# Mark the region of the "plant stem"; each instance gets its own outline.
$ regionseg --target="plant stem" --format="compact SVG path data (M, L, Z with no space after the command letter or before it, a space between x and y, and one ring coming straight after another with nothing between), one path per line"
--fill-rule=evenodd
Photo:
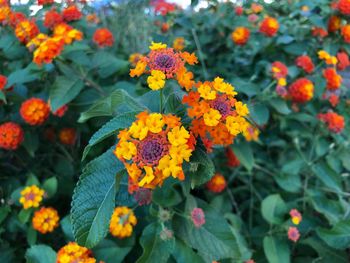
M200 44L198 37L194 28L192 29L192 33L198 52L199 56L199 60L200 60L204 76L207 80L208 77L208 74L204 60L204 59Z

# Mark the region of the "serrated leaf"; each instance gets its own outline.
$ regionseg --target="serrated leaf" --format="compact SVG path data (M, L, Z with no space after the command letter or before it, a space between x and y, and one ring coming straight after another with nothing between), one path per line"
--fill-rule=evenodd
M107 97L101 99L95 103L86 111L82 113L78 121L79 123L85 122L90 119L94 117L108 116L112 116L117 113L120 113L120 109L123 107L123 112L132 111L142 111L148 109L142 105L129 95L126 91L122 90L116 90Z
M96 159L89 163L83 172L74 191L71 212L71 219L74 235L77 242L81 245L91 248L98 244L106 235L108 231L110 218L111 218L115 204L115 198L118 186L116 183L116 179L117 173L121 171L124 167L115 157L110 157L114 154L109 150L97 160Z
M93 67L97 69L99 74L101 78L106 78L112 75L128 68L129 64L126 60L122 60L107 52L103 51L99 51L97 52L96 52L92 60Z
M345 221L338 222L334 227L330 229L320 228L316 229L318 236L330 246L336 249L346 249L350 247L350 220L343 220Z
M51 247L44 245L37 245L30 247L26 252L25 256L26 260L27 263L56 263L56 253Z
M167 262L167 261L171 254L174 249L175 243L175 239L171 238L167 240L162 240L160 237L160 233L163 229L159 223L152 223L145 228L140 239L140 243L143 249L143 253L141 257L137 261L137 263L144 263L163 262Z
M80 92L84 87L84 82L78 78L72 79L62 76L60 76L56 78L55 82L51 88L49 93L50 105L53 112L54 112L61 107L66 104L72 101Z
M180 240L177 239L175 242L175 247L172 255L177 263L190 263L188 262L195 263L205 263L205 260L200 256L193 251L192 248L188 247L185 243Z
M93 146L97 144L110 136L117 133L120 129L123 129L130 126L135 119L135 116L139 113L137 112L131 112L123 114L122 114L115 117L108 122L99 129L90 139L88 144L84 150L82 160L84 160L89 152Z
M263 239L263 243L264 251L269 263L281 263L281 262L285 263L289 263L290 261L290 250L288 245L286 242L286 240L278 239L274 237L270 236L267 236Z
M214 175L215 171L215 168L213 162L207 154L201 149L196 149L193 153L190 159L190 166L189 170L186 174L190 179L191 177L191 186L193 187L198 186L205 183L210 180L210 178Z
M265 220L271 224L281 224L283 221L283 217L287 211L287 207L285 203L279 194L273 194L275 195L270 195L263 200L261 204L261 213Z

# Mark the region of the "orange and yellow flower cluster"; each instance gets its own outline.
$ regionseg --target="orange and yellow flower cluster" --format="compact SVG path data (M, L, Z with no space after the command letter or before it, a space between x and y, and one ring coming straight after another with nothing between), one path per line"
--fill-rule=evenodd
M52 232L58 227L59 223L59 218L58 213L54 208L48 207L42 207L41 209L35 212L33 217L32 220L32 224L34 229L43 234L44 234Z
M206 186L208 189L210 191L214 193L219 193L223 191L226 188L227 184L225 177L221 174L217 173L209 180L211 181L207 182Z
M119 141L114 152L118 159L122 161L125 165L129 176L129 191L132 192L140 187L153 189L158 185L162 184L164 180L170 176L183 180L184 176L182 165L184 161L188 162L193 150L191 143L191 134L183 127L179 118L173 115L165 115L158 113L151 113L143 112L137 115L137 119L129 128L122 131L118 134Z
M70 263L74 262L81 263L96 263L96 259L92 257L92 251L85 247L79 246L77 243L73 242L69 242L69 243L60 249L57 254L57 263Z
M50 108L48 104L43 100L39 98L30 98L23 102L20 108L20 114L24 121L30 125L34 126L43 124L48 118L50 113Z
M40 204L43 199L45 192L44 190L35 185L31 185L33 186L28 186L23 189L20 194L21 194L19 201L23 206L24 209L35 208L39 207Z
M0 125L0 148L8 150L16 150L24 140L24 134L23 130L20 125L17 124L13 122L7 122Z
M330 131L336 133L341 133L343 130L345 126L345 122L344 117L334 112L330 112L332 111L322 114L319 114L318 117L320 120L326 124L329 130Z
M113 236L123 239L121 238L126 238L131 236L133 231L133 227L137 224L137 220L133 212L130 208L123 206L119 207L116 207L113 213L110 223L110 232Z

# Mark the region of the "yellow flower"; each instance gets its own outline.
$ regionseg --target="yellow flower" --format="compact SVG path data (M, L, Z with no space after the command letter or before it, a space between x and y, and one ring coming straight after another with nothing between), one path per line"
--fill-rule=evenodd
M110 223L109 229L111 234L116 237L120 238L124 238L132 236L133 228L137 223L137 220L133 212L130 208L123 206L120 207L116 207L114 210Z
M291 219L293 223L293 224L298 225L299 225L301 220L300 217L293 216L295 217L291 217L293 218Z
M33 207L39 207L39 205L42 200L45 193L46 192L35 185L31 185L33 186L28 186L23 189L20 194L21 194L19 201L23 206L24 209L27 209Z
M147 64L148 63L142 60L139 60L136 65L134 69L130 69L130 74L129 72L130 77L135 77L135 76L139 77L140 76L145 72Z
M177 146L185 144L186 144L190 136L189 132L182 126L181 129L178 125L177 127L174 127L168 134L168 139L172 146Z
M221 115L219 111L211 108L208 112L203 115L204 123L208 126L216 126L219 122L220 118L221 120Z
M161 171L162 171L164 177L168 177L171 175L175 178L177 178L182 171L182 167L178 165L178 164L175 159L171 159L169 155L166 155L161 159L160 160L157 168Z
M158 50L167 48L167 45L160 42L156 42L158 43L152 41L151 44L151 46L149 46L150 50Z
M247 123L247 125L246 125L244 130L242 131L243 133L243 135L247 141L257 141L259 136L259 130L256 128Z
M247 124L247 122L243 117L237 116L228 116L226 119L226 126L231 135L235 136L237 135L244 130Z
M49 208L42 207L41 209L35 212L32 221L33 228L43 234L45 234L49 232L52 232L59 224L59 217L57 212L54 208L48 207Z
M163 88L165 84L165 80L166 76L165 75L162 71L158 70L152 70L151 72L151 76L148 77L147 80L148 85L150 89L154 90L158 90Z
M169 152L170 155L172 159L176 161L178 164L182 164L183 160L185 160L189 163L189 159L192 154L192 150L189 148L187 144L182 144L184 145L175 146L171 146Z
M177 37L173 42L173 47L176 51L180 51L184 49L185 47L185 39L182 37Z
M203 84L198 88L198 91L201 97L208 100L214 100L216 97L216 93L213 89L212 91L211 88L209 85Z
M216 77L213 82L213 87L218 91L226 94L229 95L235 96L237 93L232 85L228 83L224 82L224 80L222 78L218 77Z
M136 155L137 151L135 144L131 142L121 141L117 146L115 152L114 152L117 157L119 158L123 158L127 160L129 160L134 156Z
M286 86L287 84L286 79L284 78L279 78L278 81L278 85L281 86Z
M154 133L158 133L162 131L164 125L164 121L162 115L163 114L158 113L154 113L149 115L146 121L146 125L149 130Z
M142 187L146 184L150 184L153 180L155 177L153 172L153 168L148 166L145 166L143 167L146 173L142 180L139 182L139 186Z
M125 166L127 170L128 174L134 181L139 180L137 179L141 176L142 172L135 163L130 164L132 165L128 164L125 164Z
M336 57L335 56L331 56L330 54L323 50L320 50L318 53L319 59L324 60L325 60L326 64L331 65L336 65L338 61Z
M239 101L235 103L235 107L236 111L238 114L239 115L243 117L249 114L249 110L246 104L244 104L240 101Z
M91 256L92 252L93 251L91 251L85 247L79 246L77 243L73 242L69 242L69 243L60 249L57 254L57 262L55 263L69 263L73 262L86 263L96 263L96 260Z
M130 133L132 137L142 140L143 139L147 136L148 132L148 127L146 127L144 123L141 121L135 121L131 126L129 130L129 134Z

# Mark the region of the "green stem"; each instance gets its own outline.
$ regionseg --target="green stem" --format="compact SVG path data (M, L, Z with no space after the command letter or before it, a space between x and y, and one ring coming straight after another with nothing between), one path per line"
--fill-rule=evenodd
M202 68L204 76L206 79L208 78L208 74L204 60L203 54L201 48L199 40L196 32L195 29L192 29L192 34L198 51L199 59L201 63Z

